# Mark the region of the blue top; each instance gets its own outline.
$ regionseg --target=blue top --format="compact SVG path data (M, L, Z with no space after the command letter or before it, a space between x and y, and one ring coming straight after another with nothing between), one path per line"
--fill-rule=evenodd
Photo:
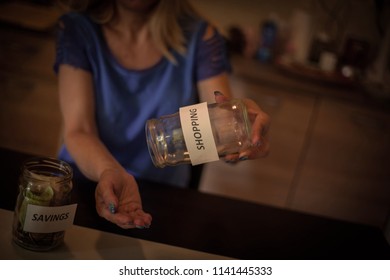
M60 64L67 64L91 72L95 91L96 120L100 138L110 151L123 167L137 178L142 178L178 186L188 186L190 170L188 165L181 165L173 167L156 168L151 161L147 146L145 134L145 123L149 119L177 112L180 107L199 102L196 86L197 82L230 70L223 37L217 31L212 38L206 41L202 40L208 22L196 20L187 20L185 35L187 39L187 51L184 56L173 51L177 64L172 63L164 57L155 65L145 70L133 70L125 68L114 58L105 42L100 25L94 22L87 16L75 13L70 13L61 17L61 27L58 32L57 43L57 52L54 69L57 73ZM74 164L73 160L63 145L59 155L61 159Z

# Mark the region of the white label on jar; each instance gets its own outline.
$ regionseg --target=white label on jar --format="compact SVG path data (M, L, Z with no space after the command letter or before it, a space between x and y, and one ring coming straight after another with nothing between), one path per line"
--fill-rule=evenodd
M38 233L50 233L54 232L63 231L73 225L74 218L77 206L77 204L74 204L63 206L52 207L29 204L27 207L26 215L23 230L27 232Z
M218 154L211 126L208 109L207 102L193 105L180 108L179 112L181 124L186 145L192 165L196 165L219 160Z

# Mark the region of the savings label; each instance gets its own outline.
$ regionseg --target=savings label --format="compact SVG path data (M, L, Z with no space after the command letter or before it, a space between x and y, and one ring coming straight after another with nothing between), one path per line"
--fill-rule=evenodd
M74 204L63 206L52 207L29 204L27 207L26 215L23 230L27 232L38 233L50 233L54 232L63 231L68 228L73 224L75 214L77 206L77 204Z
M219 160L218 154L211 126L207 104L207 102L197 104L179 108L179 112L181 124L186 145L192 165L196 165Z

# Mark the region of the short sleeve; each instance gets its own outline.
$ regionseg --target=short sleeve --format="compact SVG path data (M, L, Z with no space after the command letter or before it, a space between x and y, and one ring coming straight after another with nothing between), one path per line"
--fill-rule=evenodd
M87 47L86 36L83 35L82 22L78 22L77 18L67 15L65 15L60 18L58 25L57 31L56 50L56 55L55 62L53 67L55 72L58 73L59 66L62 64L66 64L89 71L91 71L91 66L87 54Z
M213 36L206 40L199 38L200 42L198 43L197 58L197 82L215 76L224 72L231 72L231 66L228 58L225 39L222 36L217 30L215 30Z

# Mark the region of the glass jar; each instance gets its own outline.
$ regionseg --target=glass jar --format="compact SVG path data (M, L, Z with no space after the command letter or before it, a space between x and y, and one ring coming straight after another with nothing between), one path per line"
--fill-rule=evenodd
M19 192L14 213L13 230L13 241L18 245L24 248L37 251L45 251L56 247L64 241L65 230L63 230L65 224L73 223L75 209L69 209L73 171L69 164L60 160L48 158L34 158L27 161L23 164L19 180Z
M156 167L174 166L180 164L190 164L195 165L218 160L221 157L231 154L239 153L247 148L251 146L251 127L246 107L241 99L233 99L226 102L209 104L203 103L183 107L175 114L163 116L157 119L152 119L148 120L145 126L147 142L151 159Z

